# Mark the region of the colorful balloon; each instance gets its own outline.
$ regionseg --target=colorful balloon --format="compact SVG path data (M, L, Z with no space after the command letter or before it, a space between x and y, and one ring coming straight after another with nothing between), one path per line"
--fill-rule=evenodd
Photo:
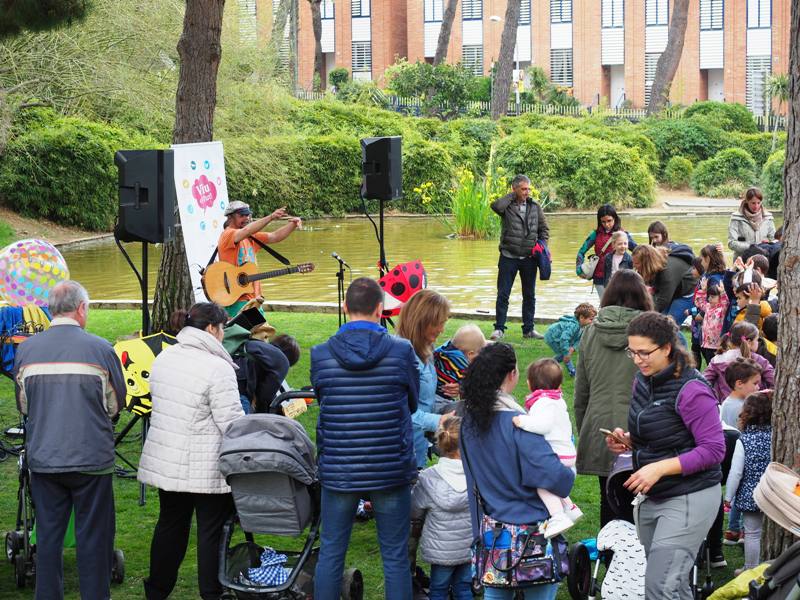
M8 245L0 251L0 298L12 306L22 306L33 303L39 306L47 306L50 292L55 285L62 281L69 279L69 270L61 253L49 242L37 239L24 239Z

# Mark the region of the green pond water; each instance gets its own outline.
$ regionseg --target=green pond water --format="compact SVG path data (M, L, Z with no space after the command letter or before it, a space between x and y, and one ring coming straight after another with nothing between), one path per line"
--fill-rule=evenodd
M479 241L447 238L451 230L438 218L387 217L385 221L386 255L390 266L415 259L421 260L427 272L428 286L446 295L455 307L477 309L494 314L498 252L496 240ZM275 247L294 263L313 262L316 266L314 273L290 275L262 282L262 291L267 300L337 302L337 263L330 255L335 251L352 267L345 278L377 275L378 246L372 226L365 218L315 220L306 222L303 228ZM551 280L537 283L537 314L551 316L570 313L576 304L583 301L598 301L589 282L579 279L574 273L575 253L597 222L593 216L553 215L548 217L553 265ZM63 249L72 278L83 283L93 299L135 299L140 297L136 279L112 239ZM664 216L638 215L623 217L623 224L637 242L647 242L646 228L655 219L665 221L673 240L688 244L697 252L706 243L727 240L728 215L676 215ZM160 246L150 248L150 291L154 288L160 256ZM259 252L259 264L263 271L277 269L282 266L265 253ZM518 313L521 306L521 291L517 279L510 303L511 313ZM136 265L140 267L140 244L125 244Z

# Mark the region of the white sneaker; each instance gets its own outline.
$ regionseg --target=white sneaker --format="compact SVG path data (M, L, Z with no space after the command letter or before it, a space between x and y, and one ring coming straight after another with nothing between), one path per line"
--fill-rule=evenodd
M577 505L573 505L571 508L564 511L568 518L574 523L583 518L584 514Z
M565 531L574 525L573 521L569 518L565 512L557 514L546 521L544 525L544 534L545 538L550 539Z
M503 339L504 337L504 331L502 330L497 329L492 332L489 339L492 341L498 341Z

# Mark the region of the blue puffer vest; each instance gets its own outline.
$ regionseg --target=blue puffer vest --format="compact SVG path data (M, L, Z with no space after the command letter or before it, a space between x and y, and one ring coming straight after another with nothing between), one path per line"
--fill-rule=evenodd
M389 335L384 328L366 321L355 321L346 324L327 342L311 349L311 379L319 400L320 410L317 427L317 443L320 482L325 488L341 492L379 490L410 484L417 476L412 429L411 414L416 410L419 390L419 374L413 349L409 342Z
M687 383L697 380L705 382L701 374L694 368L684 369L680 377L674 378L674 364L649 378L637 373L635 377L629 419L629 429L635 450L633 456L634 468L638 469L645 465L680 455L696 447L693 435L687 428L676 409L676 402L683 388ZM712 486L720 482L722 477L719 464L709 469L688 475L674 475L662 477L650 490L648 495L654 498L668 498L698 491Z

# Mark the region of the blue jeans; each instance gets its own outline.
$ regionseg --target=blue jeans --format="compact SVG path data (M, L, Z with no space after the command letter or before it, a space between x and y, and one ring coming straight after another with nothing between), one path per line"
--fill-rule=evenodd
M576 368L574 364L571 359L565 364L565 365L570 375L574 377L576 374ZM563 363L564 355L559 354L554 356L554 360L560 364Z
M540 585L524 588L520 588L524 595L525 600L555 600L559 584L550 584L548 585ZM515 590L510 590L495 588L484 587L484 600L513 600L515 592Z
M523 333L528 333L534 330L535 298L535 290L537 270L537 260L532 256L521 259L504 257L501 253L498 264L496 311L496 321L493 327L497 330L505 331L505 326L510 294L518 272L520 276L523 297L522 312L523 323L522 328Z
M368 492L337 492L323 487L321 498L321 541L319 557L315 572L314 589L314 600L339 600L342 576L355 513L360 499L368 495L371 501L376 521L377 531L384 572L385 596L386 600L409 600L412 596L412 588L410 566L407 548L410 528L410 484L386 490Z
M731 504L731 508L729 512L728 527L728 531L740 532L743 530L742 521L742 513L736 505L734 500Z
M449 596L449 592L452 588L453 596L453 600L472 600L471 581L472 577L471 570L471 563L449 566L431 564L429 600L448 600Z

